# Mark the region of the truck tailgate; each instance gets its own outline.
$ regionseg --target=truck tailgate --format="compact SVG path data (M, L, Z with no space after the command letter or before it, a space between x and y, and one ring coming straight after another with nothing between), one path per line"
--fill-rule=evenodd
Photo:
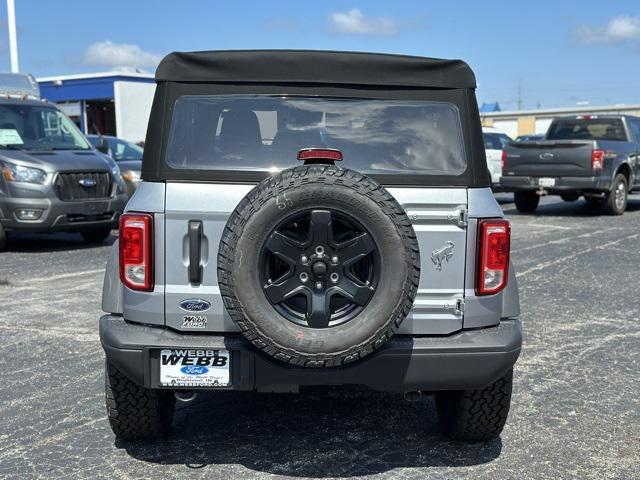
M506 146L506 160L503 174L509 176L557 177L565 176L589 176L593 175L592 171L591 160L592 151L595 147L595 142L590 140L559 140L557 141L542 141L511 143Z

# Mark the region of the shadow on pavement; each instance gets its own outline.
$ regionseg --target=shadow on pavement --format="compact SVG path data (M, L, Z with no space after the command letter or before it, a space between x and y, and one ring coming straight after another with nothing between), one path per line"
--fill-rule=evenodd
M104 241L99 243L86 242L80 234L72 233L33 234L31 233L11 233L8 239L7 245L3 251L20 253L39 252L50 252L87 249L113 244L117 237L114 233Z
M498 457L503 446L499 439L486 443L469 444L447 441L438 430L435 402L430 398L415 402L406 402L401 395L375 392L357 387L304 390L300 395L286 394L259 394L244 392L205 392L190 406L179 408L174 423L173 436L161 441L141 443L133 442L117 442L115 446L125 449L129 455L139 460L161 464L180 464L192 468L201 468L210 465L241 465L252 470L272 474L306 477L346 477L383 473L399 467L466 466L486 463Z
M584 200L579 200L572 202L566 202L559 199L559 196L557 201L553 201L541 202L534 214L520 213L513 204L507 208L503 207L504 213L514 216L536 216L575 217L592 217L609 216L602 209L590 207ZM636 198L630 197L628 203L625 213L640 211L640 198Z

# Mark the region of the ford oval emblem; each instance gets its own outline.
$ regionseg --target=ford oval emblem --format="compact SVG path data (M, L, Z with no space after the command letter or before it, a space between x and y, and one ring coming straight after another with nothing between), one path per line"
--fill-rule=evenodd
M554 158L554 154L550 152L546 152L539 155L539 158L543 160L549 160L553 158Z
M78 182L79 184L84 187L93 187L97 185L97 183L95 179L89 178L82 178L78 180Z
M209 369L203 366L185 366L180 369L182 373L189 375L202 375L207 373Z
M186 299L180 302L179 306L182 310L190 312L203 312L207 310L211 307L211 303L201 299L193 298L191 299Z

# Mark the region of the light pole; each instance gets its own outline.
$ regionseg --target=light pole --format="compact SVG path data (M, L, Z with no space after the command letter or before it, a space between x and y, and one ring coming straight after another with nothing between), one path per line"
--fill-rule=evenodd
M17 46L17 39L15 17L15 11L14 0L7 0L8 29L9 39L10 54L11 68L11 72L15 73L19 73L18 53Z

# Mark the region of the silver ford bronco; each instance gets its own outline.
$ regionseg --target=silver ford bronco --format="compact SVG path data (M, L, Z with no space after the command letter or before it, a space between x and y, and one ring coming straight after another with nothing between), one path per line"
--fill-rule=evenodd
M215 51L169 54L156 69L157 86L147 134L141 182L120 220L120 233L106 269L99 334L106 354L106 404L111 427L123 439L146 439L165 435L173 419L176 399L188 402L201 390L238 390L262 392L298 392L300 387L357 384L381 391L404 392L409 399L434 393L442 431L450 438L468 441L492 440L502 432L510 406L513 366L521 351L518 290L510 260L510 227L491 192L475 92L475 75L463 61L377 54L305 51Z

